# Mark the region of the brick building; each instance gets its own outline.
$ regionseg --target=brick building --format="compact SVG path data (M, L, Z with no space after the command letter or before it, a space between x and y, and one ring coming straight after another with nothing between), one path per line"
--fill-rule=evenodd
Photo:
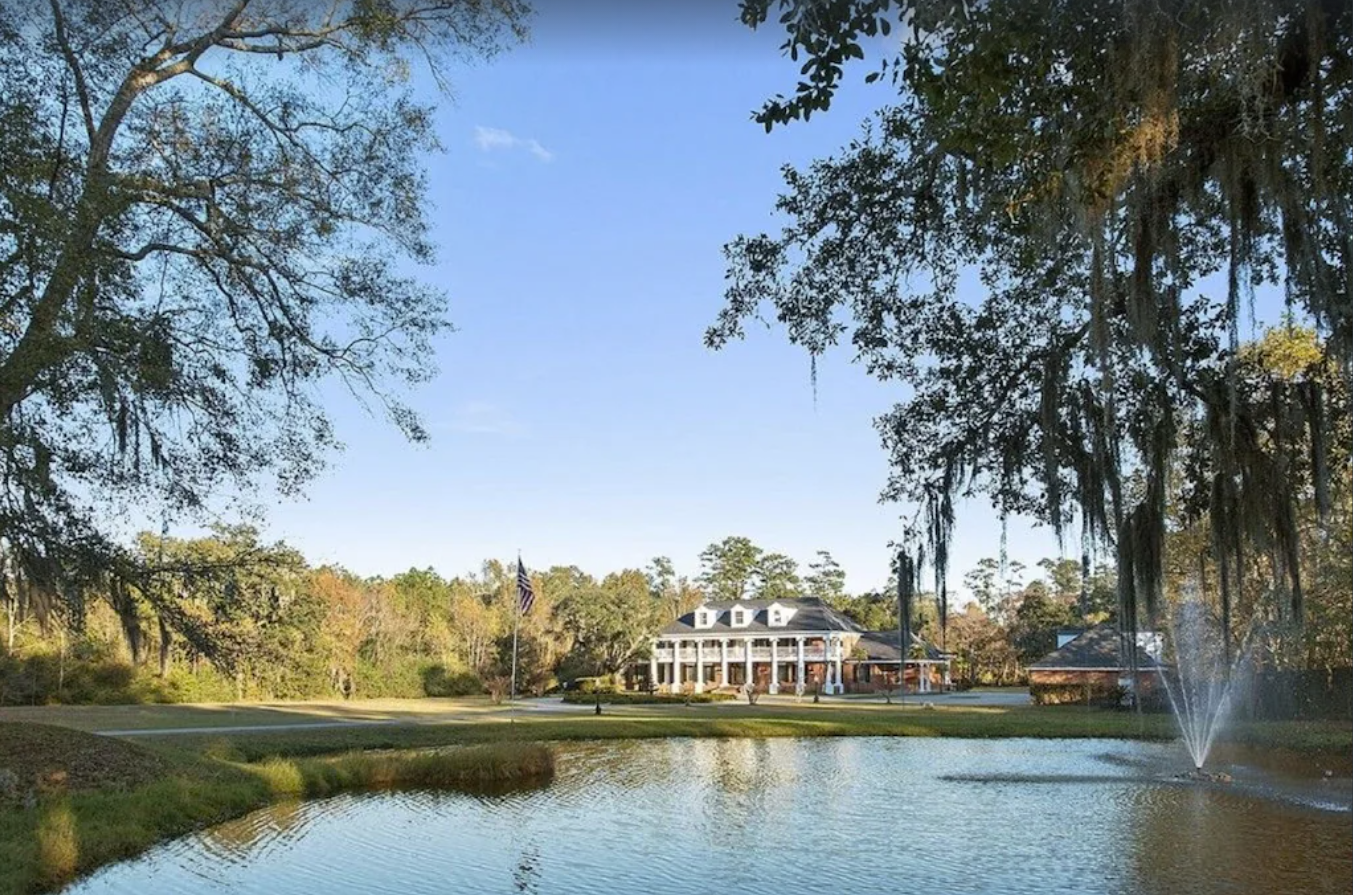
M926 693L949 686L949 657L915 637L904 666L899 661L897 631L868 632L818 598L797 599L707 602L665 626L653 642L649 661L634 669L634 683L667 692L737 690L749 685L767 693L839 693L896 690L900 666L909 690Z

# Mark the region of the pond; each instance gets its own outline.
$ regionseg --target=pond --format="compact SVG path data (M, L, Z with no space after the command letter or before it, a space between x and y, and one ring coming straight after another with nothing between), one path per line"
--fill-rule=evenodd
M1343 781L1296 786L1239 769L1235 785L1199 785L1170 779L1186 763L1178 746L1107 741L844 738L840 739L655 740L560 745L557 779L547 788L504 795L385 793L278 806L156 848L140 858L108 867L67 891L81 895L224 892L263 895L362 893L776 893L816 892L1001 893L1348 893L1353 886L1353 830Z

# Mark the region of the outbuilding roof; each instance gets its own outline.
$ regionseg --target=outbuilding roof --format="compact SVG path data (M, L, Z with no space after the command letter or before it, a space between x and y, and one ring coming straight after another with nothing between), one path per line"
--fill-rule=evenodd
M1030 666L1029 670L1090 670L1113 671L1127 670L1124 662L1120 660L1119 632L1112 624L1104 623L1091 628ZM1158 665L1145 649L1138 649L1138 667L1143 670L1154 670Z
M899 633L896 629L883 631L863 632L857 646L866 650L865 661L878 662L897 662L899 658ZM913 646L912 657L915 657L915 647L920 646L923 650L925 659L936 661L944 660L945 655L936 647L912 632L911 639Z
M695 627L695 611L685 614L667 625L659 632L659 636L674 637L690 635L771 633L782 634L793 632L861 632L859 626L818 598L800 598L796 599L766 600L707 601L697 608L717 613L714 623L706 627ZM775 604L795 609L787 624L772 627L768 624L767 609ZM747 624L735 626L731 625L730 612L735 609L751 612L751 617Z

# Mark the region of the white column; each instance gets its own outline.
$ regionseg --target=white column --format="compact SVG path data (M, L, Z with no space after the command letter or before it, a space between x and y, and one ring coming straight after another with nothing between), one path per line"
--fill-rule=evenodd
M674 693L679 692L681 687L680 640L672 640L673 655L672 662L672 675L669 684L670 692Z
M696 640L696 675L694 688L694 692L699 693L703 692L704 686L704 661L703 640Z
M952 685L951 678L951 667L949 661L946 660L944 665L943 674L943 687L946 691L949 690Z
M721 638L721 675L719 683L720 687L727 687L729 684L729 665L728 642L728 638Z
M649 688L656 691L658 684L658 663L656 654L657 650L657 642L655 641L652 647L649 668Z
M803 693L805 686L805 657L804 653L805 639L802 635L796 637L797 655L796 680L796 693Z
M770 641L771 645L771 666L770 683L768 693L775 694L779 693L778 674L778 652L777 650L778 638L771 637Z
M745 684L749 687L754 686L754 679L752 653L752 647L753 639L749 637L743 640L745 671Z
M832 666L830 660L831 653L830 648L831 641L830 635L823 635L823 673L824 679L823 688L823 692L829 695L834 692L834 687L832 673Z
M834 641L835 663L835 693L840 694L844 692L842 671L843 649L843 644L839 637Z

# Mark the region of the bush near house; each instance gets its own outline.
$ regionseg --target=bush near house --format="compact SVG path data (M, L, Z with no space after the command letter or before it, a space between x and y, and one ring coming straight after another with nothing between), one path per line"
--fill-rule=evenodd
M694 694L666 694L618 691L587 691L576 689L564 693L563 702L573 704L592 704L598 701L605 704L633 705L638 704L677 704L696 703L703 704L730 701L735 698L733 694L717 692Z
M618 690L613 676L608 675L603 676L577 677L565 685L565 691L569 693L585 694L604 693L612 693Z
M1120 705L1124 693L1123 689L1115 684L1095 682L1090 684L1072 683L1047 683L1030 685L1030 695L1035 705L1087 704L1104 707L1116 707Z
M1131 706L1129 691L1116 683L1099 679L1088 683L1032 683L1029 688L1032 701L1036 705L1046 706L1067 705L1088 705L1104 708L1126 708ZM1169 712L1169 701L1163 687L1156 686L1151 678L1145 678L1142 683L1142 710L1150 712Z

